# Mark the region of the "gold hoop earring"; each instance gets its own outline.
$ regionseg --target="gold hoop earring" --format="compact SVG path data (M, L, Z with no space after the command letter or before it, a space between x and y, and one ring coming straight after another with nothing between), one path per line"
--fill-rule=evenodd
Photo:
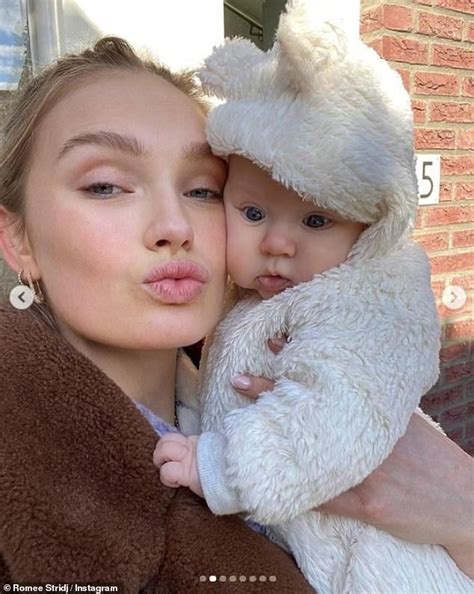
M35 300L35 292L34 288L26 286L23 281L21 277L23 270L22 268L18 273L17 277L18 281L18 285L13 288L10 293L9 298L10 302L12 306L19 310L24 310L29 308Z
M39 304L40 304L44 302L44 296L41 290L41 288L39 284L39 281L32 281L31 276L28 272L28 284L30 289L33 293L34 297L34 301Z

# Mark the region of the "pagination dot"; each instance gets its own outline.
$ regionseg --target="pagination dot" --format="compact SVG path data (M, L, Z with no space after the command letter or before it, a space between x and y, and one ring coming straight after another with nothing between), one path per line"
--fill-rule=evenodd
M246 582L250 582L254 583L258 581L263 583L268 581L271 582L277 582L277 576L273 575L268 576L264 575L257 576L253 575L248 576L242 575L238 576L234 575L227 576L223 575L218 576L216 575L208 575L210 576L201 575L198 580L203 583L208 581L212 583L219 582L223 583L228 581L234 583L238 581L242 583Z

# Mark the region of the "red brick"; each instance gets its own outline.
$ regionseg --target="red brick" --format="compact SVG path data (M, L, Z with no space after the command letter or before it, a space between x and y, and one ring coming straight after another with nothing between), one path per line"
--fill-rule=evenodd
M458 40L462 40L462 31L464 22L462 18L457 18L426 12L419 12L419 22L417 32L423 34L433 36Z
M402 79L405 88L409 93L410 89L410 73L408 70L400 69L396 69L397 71L400 75Z
M424 223L428 227L454 224L459 223L468 223L474 220L474 206L436 206L430 208L427 212Z
M433 280L432 278L431 283L431 287L436 299L439 299L445 287L445 282L441 280Z
M435 5L457 11L461 12L474 14L474 6L471 0L436 0Z
M459 425L461 426L446 431L447 436L456 443L460 443L464 438L465 434L465 429L464 425Z
M419 235L416 235L412 238L427 251L431 252L434 251L438 251L449 248L449 235L447 231L442 233L435 233Z
M409 39L405 39L388 36L384 36L382 45L383 51L383 57L388 60L418 64L428 64L428 47L427 43L417 41Z
M470 97L474 97L474 77L467 77L463 79L462 94L463 96Z
M451 46L439 44L433 44L433 53L432 64L438 66L447 66L453 68L458 68L467 69L474 68L474 51L468 49L461 46Z
M466 291L470 291L474 290L474 276L470 275L465 276L455 277L452 278L452 280L451 284L454 285L462 286Z
M415 123L424 123L426 115L426 102L419 100L412 100L412 108L414 120Z
M455 186L455 198L458 200L465 200L474 199L474 182L458 182Z
M453 361L457 359L461 359L469 357L469 343L456 343L449 346L442 348L440 354L440 359L441 363L445 363L449 361Z
M443 156L441 160L441 175L447 176L452 175L474 175L474 155L461 155L457 156Z
M467 23L466 26L466 31L465 40L467 40L473 42L474 42L474 23Z
M464 450L465 452L471 456L474 456L474 440L465 440L460 444L459 444Z
M431 271L433 275L437 274L452 273L472 269L472 253L461 253L459 254L453 254L433 256L430 257ZM449 339L463 338L463 336L457 336L455 330L453 330L454 334L450 335Z
M469 381L465 386L465 394L466 398L474 397L474 381Z
M440 185L440 202L444 202L451 201L452 199L452 193L453 183L441 182Z
M459 130L457 140L457 148L462 149L474 149L474 128L463 130Z
M469 320L456 321L446 325L446 338L449 340L455 340L459 339L464 340L466 339L471 340L474 338L474 320Z
M412 31L412 11L409 7L396 5L385 5L383 8L383 24L385 28L394 30L405 31Z
M414 134L415 145L417 149L440 149L444 148L449 149L455 147L455 133L453 130L431 129L415 129Z
M414 228L415 230L419 230L423 228L424 220L425 209L418 209L416 213L415 223L414 224Z
M453 231L451 235L452 235L452 247L474 247L474 229L470 229L463 231ZM474 260L474 254L473 256L473 262Z
M443 407L447 405L456 403L463 398L464 390L464 386L458 385L454 387L442 388L437 387L424 396L421 401L421 406L423 410L429 414L433 413Z
M462 404L449 409L442 413L440 419L441 425L444 426L444 422L448 426L452 426L461 422L469 420L474 414L474 402L467 402L469 403Z
M379 38L374 40L367 42L367 45L371 47L376 51L379 56L383 57L383 43L382 38Z
M474 438L474 422L470 422L466 424L465 433L465 437L468 438Z
M455 122L470 123L474 121L474 106L473 102L458 103L442 102L432 102L431 107L430 119L434 122Z
M360 23L360 34L368 33L373 31L378 30L383 27L383 9L382 4L376 7L372 7L368 9L363 11L361 16Z
M431 95L446 95L451 96L457 94L459 89L459 80L457 76L452 74L446 74L431 72L416 72L414 79L415 86L414 90L416 94Z

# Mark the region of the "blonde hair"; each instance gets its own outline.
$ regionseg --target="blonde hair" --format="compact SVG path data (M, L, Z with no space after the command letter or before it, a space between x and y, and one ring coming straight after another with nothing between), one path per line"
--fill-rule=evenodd
M25 180L39 126L42 121L64 95L86 78L107 71L126 70L148 72L169 82L193 100L207 113L208 107L206 100L191 71L175 73L156 62L139 56L124 39L116 37L103 37L94 46L78 54L71 54L62 58L35 77L19 92L13 104L4 127L0 159L0 205L15 216L19 234L24 232L25 192ZM54 326L54 316L46 304L39 305L35 304L33 309L40 309L39 314Z

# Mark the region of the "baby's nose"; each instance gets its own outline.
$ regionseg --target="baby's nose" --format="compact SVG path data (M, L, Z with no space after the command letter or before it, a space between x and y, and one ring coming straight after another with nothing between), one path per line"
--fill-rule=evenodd
M282 256L293 257L296 252L296 243L289 233L282 229L269 229L262 240L261 247L262 253L273 256Z

